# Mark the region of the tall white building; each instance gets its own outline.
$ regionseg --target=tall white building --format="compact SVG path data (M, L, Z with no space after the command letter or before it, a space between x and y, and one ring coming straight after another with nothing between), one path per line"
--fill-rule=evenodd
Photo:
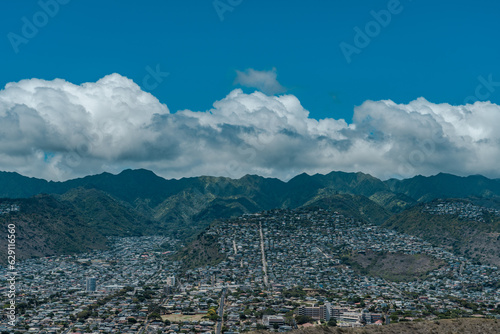
M167 286L172 287L176 286L175 285L175 276L170 276L168 277L167 278Z
M86 280L86 291L89 292L95 292L96 290L96 278L94 277L88 277Z

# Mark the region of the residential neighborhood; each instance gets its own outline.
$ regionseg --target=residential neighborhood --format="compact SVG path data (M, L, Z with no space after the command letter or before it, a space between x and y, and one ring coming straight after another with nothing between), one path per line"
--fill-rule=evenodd
M437 215L457 215L459 219L464 219L472 221L482 222L486 221L484 219L485 212L487 214L491 214L495 216L500 216L500 210L495 209L491 208L482 207L465 202L459 201L439 201L439 202L431 204L426 205L423 211L426 212Z
M54 257L30 259L17 263L16 309L17 321L14 330L21 333L232 333L261 329L283 332L299 327L323 324L349 327L382 325L390 322L465 316L484 317L499 317L500 294L498 285L500 275L497 267L476 264L413 236L399 233L324 209L298 209L294 210L272 210L213 223L204 233L216 238L219 250L225 258L217 264L184 270L181 262L172 259L172 255L184 246L179 240L164 236L110 238L110 250ZM404 259L431 259L436 266L414 279L389 279L364 273L362 268L352 262L355 256L371 256L396 254ZM0 332L12 332L5 319L1 321ZM466 207L459 212L471 216L476 208ZM2 280L7 274L7 268L1 267ZM2 295L8 285L2 281Z

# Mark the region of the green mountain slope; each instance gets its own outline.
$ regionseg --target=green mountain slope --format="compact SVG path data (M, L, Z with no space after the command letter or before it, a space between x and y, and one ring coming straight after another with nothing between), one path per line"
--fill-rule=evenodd
M462 200L454 200L440 201L436 200L427 204L420 204L399 214L393 216L386 221L383 226L402 232L418 236L436 245L447 247L453 252L476 260L482 263L488 263L500 265L500 217L481 210L484 221L480 221L468 218L460 217L460 213L448 214L432 214L426 211L426 207L438 205L444 203L469 203Z
M52 196L40 195L29 199L1 199L0 202L14 203L20 206L20 211L8 214L0 215L0 226L6 226L12 224L16 225L16 259L82 252L94 249L105 249L107 241L104 235L88 225L72 205L57 200ZM0 238L0 258L6 261L7 238Z
M483 176L477 175L465 177L461 177L449 174L441 173L437 175L428 177L420 176L416 176L412 178L403 180L398 180L392 179L385 182L392 192L403 194L419 202L430 201L437 198L467 198L472 196L488 198L500 197L500 181L487 178Z
M260 210L276 208L295 208L303 205L312 199L338 194L363 195L391 212L399 212L419 202L429 201L436 198L466 198L473 196L484 198L500 198L500 181L488 179L481 176L459 177L447 174L440 174L429 177L418 176L407 180L389 180L384 182L367 174L357 173L331 172L325 175L317 174L313 175L301 174L286 182L275 179L251 175L236 179L206 176L167 180L162 178L147 170L126 170L117 175L107 173L61 182L54 182L24 177L15 173L0 172L1 195L12 198L29 197L41 193L62 194L76 188L97 189L119 200L127 203L147 217L157 219L168 214L165 209L181 205L180 198L187 198L186 205L193 205L203 211L208 202L215 198L232 199L245 197ZM191 202L189 198L199 198L201 203Z
M9 172L0 172L0 198L27 198L42 193L53 193L56 188L53 183L40 179L26 177L17 173Z
M399 211L413 204L413 200L404 196L400 196L400 205L396 206L391 203L392 199L398 197L398 194L391 192L388 186L382 181L367 174L358 173L332 172L325 175L317 174L310 176L304 173L292 178L286 185L285 202L287 207L294 208L302 205L312 198L322 194L327 196L333 194L345 194L360 195L371 198L378 204L382 205L392 211L394 210Z
M66 203L71 204L85 222L87 226L107 236L133 236L157 233L159 228L158 224L135 210L131 206L119 201L102 191L94 189L77 188L57 197Z
M226 259L226 256L220 252L219 245L215 236L209 234L201 233L191 242L188 245L172 256L172 259L178 261L182 261L182 271L208 265L214 265Z
M338 194L331 196L313 199L304 204L303 207L318 207L338 212L346 216L350 216L362 221L364 221L376 224L381 224L389 218L392 215L382 207L364 196L345 194Z

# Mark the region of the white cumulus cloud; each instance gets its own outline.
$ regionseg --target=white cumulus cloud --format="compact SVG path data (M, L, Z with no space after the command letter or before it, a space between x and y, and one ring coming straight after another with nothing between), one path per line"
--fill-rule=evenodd
M248 69L244 71L236 71L237 75L234 84L238 84L245 87L255 88L269 95L283 93L287 90L277 81L277 75L276 68L274 68L270 71L260 71L252 69Z
M302 172L325 173L335 170L367 172L382 179L445 172L462 175L481 174L491 177L500 177L497 166L500 159L500 134L495 128L500 122L500 106L485 101L461 106L435 104L421 98L406 104L398 104L392 101L368 101L355 108L352 125L341 119L313 119L294 95L271 96L259 91L247 95L240 89L235 89L224 98L214 103L212 109L204 111L183 110L172 113L151 94L143 91L133 81L114 73L96 82L77 85L59 79L51 81L32 79L8 84L0 93L0 169L19 172L25 175L60 180L106 171L118 172L126 168L148 168L167 178L200 175L240 177L248 173L287 179Z

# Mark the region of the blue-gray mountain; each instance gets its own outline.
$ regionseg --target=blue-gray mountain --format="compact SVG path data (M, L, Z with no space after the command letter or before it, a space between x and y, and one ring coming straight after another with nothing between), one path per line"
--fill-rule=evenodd
M438 198L464 199L485 207L500 207L500 181L479 176L460 177L443 173L429 177L418 176L404 180L393 179L384 181L363 173L332 172L326 175L313 175L301 174L286 182L276 179L250 175L237 179L204 176L169 180L162 178L147 170L126 170L117 175L107 173L61 182L55 182L21 176L16 173L0 172L0 197L7 201L21 201L21 212L11 214L24 229L33 222L23 216L31 203L19 199L45 194L77 218L77 224L100 239L97 247L102 247L102 237L110 235L132 235L156 233L171 234L184 239L192 238L214 220L232 217L247 213L278 208L295 208L305 206L317 206L333 209L356 218L378 224L386 224L401 231L414 231L416 225L423 223L415 211L418 204L429 202ZM442 227L433 222L426 225L431 240L446 244L446 240L435 240L435 233L442 233ZM68 252L72 249L60 249L55 245L47 254ZM480 230L485 233L498 233L495 226ZM32 249L24 249L23 254L44 255L43 251L30 253ZM50 224L41 217L40 228ZM56 207L51 215L59 216L61 210ZM83 250L93 248L92 243L86 243ZM454 238L453 243L468 241ZM0 216L0 221L6 221L6 216ZM33 202L40 201L40 197L34 197ZM51 234L57 233L57 229L52 229ZM469 249L466 245L462 252ZM73 251L82 251L81 247Z

